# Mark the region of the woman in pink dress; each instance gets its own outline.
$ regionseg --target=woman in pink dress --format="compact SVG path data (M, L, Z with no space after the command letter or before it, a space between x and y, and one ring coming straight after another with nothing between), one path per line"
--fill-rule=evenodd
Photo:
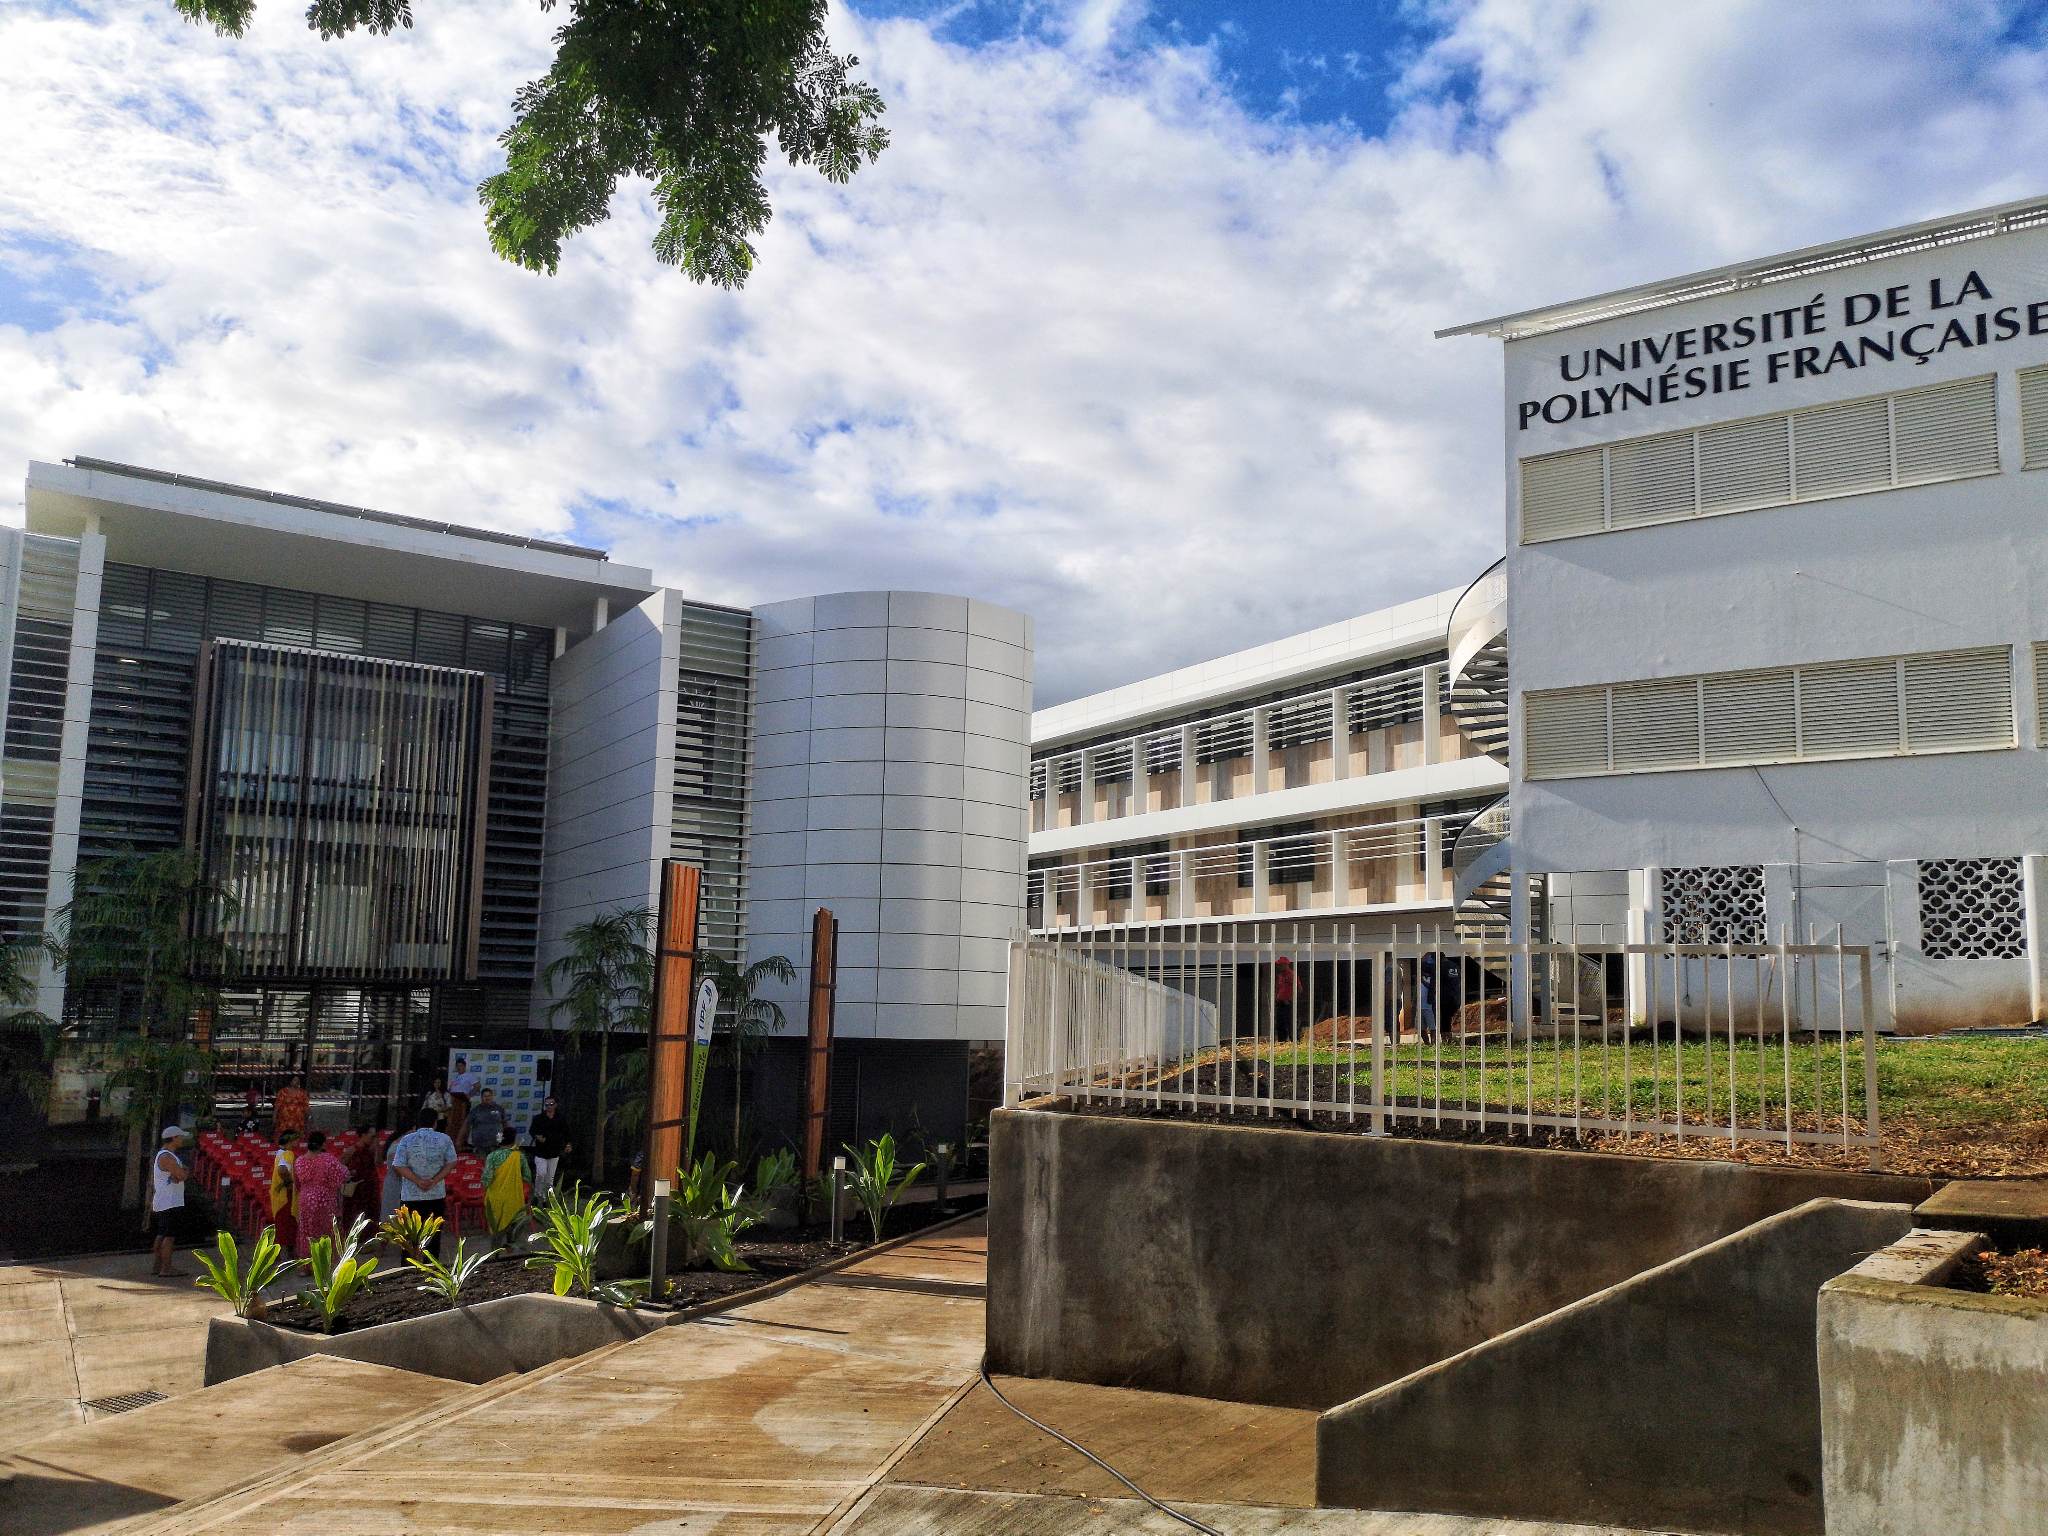
M326 1150L324 1132L314 1131L307 1135L304 1150L295 1161L293 1173L298 1190L298 1230L297 1255L302 1258L309 1254L311 1242L323 1236L339 1236L339 1223L347 1171L342 1161Z

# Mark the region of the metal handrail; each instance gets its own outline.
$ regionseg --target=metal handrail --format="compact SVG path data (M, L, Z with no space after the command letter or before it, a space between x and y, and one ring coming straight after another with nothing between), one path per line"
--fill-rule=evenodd
M1446 629L1449 658L1447 674L1453 685L1472 655L1502 631L1506 622L1507 584L1506 561L1503 557L1472 581L1452 606Z

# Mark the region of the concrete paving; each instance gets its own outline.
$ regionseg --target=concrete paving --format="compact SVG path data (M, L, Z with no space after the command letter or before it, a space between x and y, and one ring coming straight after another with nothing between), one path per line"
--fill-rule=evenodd
M139 1252L65 1261L0 1264L0 1451L97 1417L87 1401L148 1391L171 1397L202 1386L207 1320L229 1310L216 1296L193 1285L197 1266L188 1252L177 1257L188 1278L160 1280L149 1277L150 1255Z
M229 1387L209 1388L56 1432L0 1455L0 1529L12 1536L106 1536L141 1515L230 1488L254 1471L276 1467L358 1432L444 1402L470 1389L457 1383L359 1362L316 1357L256 1374Z
M228 1491L138 1518L122 1536L189 1536L200 1531L315 1536L543 1532L571 1536L822 1533L971 1532L1183 1532L1140 1502L1102 1495L1113 1484L1095 1467L1004 1409L980 1385L986 1224L979 1219L932 1233L776 1296L475 1389L432 1410L250 1474ZM1241 1536L1614 1536L1609 1531L1302 1509L1312 1488L1313 1414L1053 1382L999 1381L1018 1403L1107 1454L1165 1497L1207 1499L1213 1525Z

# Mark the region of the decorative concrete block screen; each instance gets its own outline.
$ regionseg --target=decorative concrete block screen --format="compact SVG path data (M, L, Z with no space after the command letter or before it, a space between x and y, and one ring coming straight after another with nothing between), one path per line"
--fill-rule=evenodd
M1664 940L1681 944L1716 944L1757 945L1769 942L1763 873L1760 865L1692 868L1666 867L1660 873Z
M2026 917L2019 858L1924 860L1917 866L1923 957L1932 960L2017 959L2026 954Z
M751 957L783 953L799 966L796 984L773 994L792 1021L803 1017L811 913L823 904L840 918L836 1031L847 1037L988 1040L1002 1037L1008 939L1023 923L1032 655L1031 621L1019 612L959 597L901 591L835 594L771 605L756 611L755 741L748 876Z

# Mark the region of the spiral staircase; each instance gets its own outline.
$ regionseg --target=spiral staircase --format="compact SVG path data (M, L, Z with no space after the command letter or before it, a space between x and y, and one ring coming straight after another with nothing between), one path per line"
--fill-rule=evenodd
M1503 766L1509 762L1508 656L1506 567L1504 558L1478 577L1454 603L1447 626L1448 653L1446 707L1466 737ZM1452 846L1454 921L1461 940L1500 943L1509 938L1512 885L1508 798L1503 794L1472 817L1459 832Z

